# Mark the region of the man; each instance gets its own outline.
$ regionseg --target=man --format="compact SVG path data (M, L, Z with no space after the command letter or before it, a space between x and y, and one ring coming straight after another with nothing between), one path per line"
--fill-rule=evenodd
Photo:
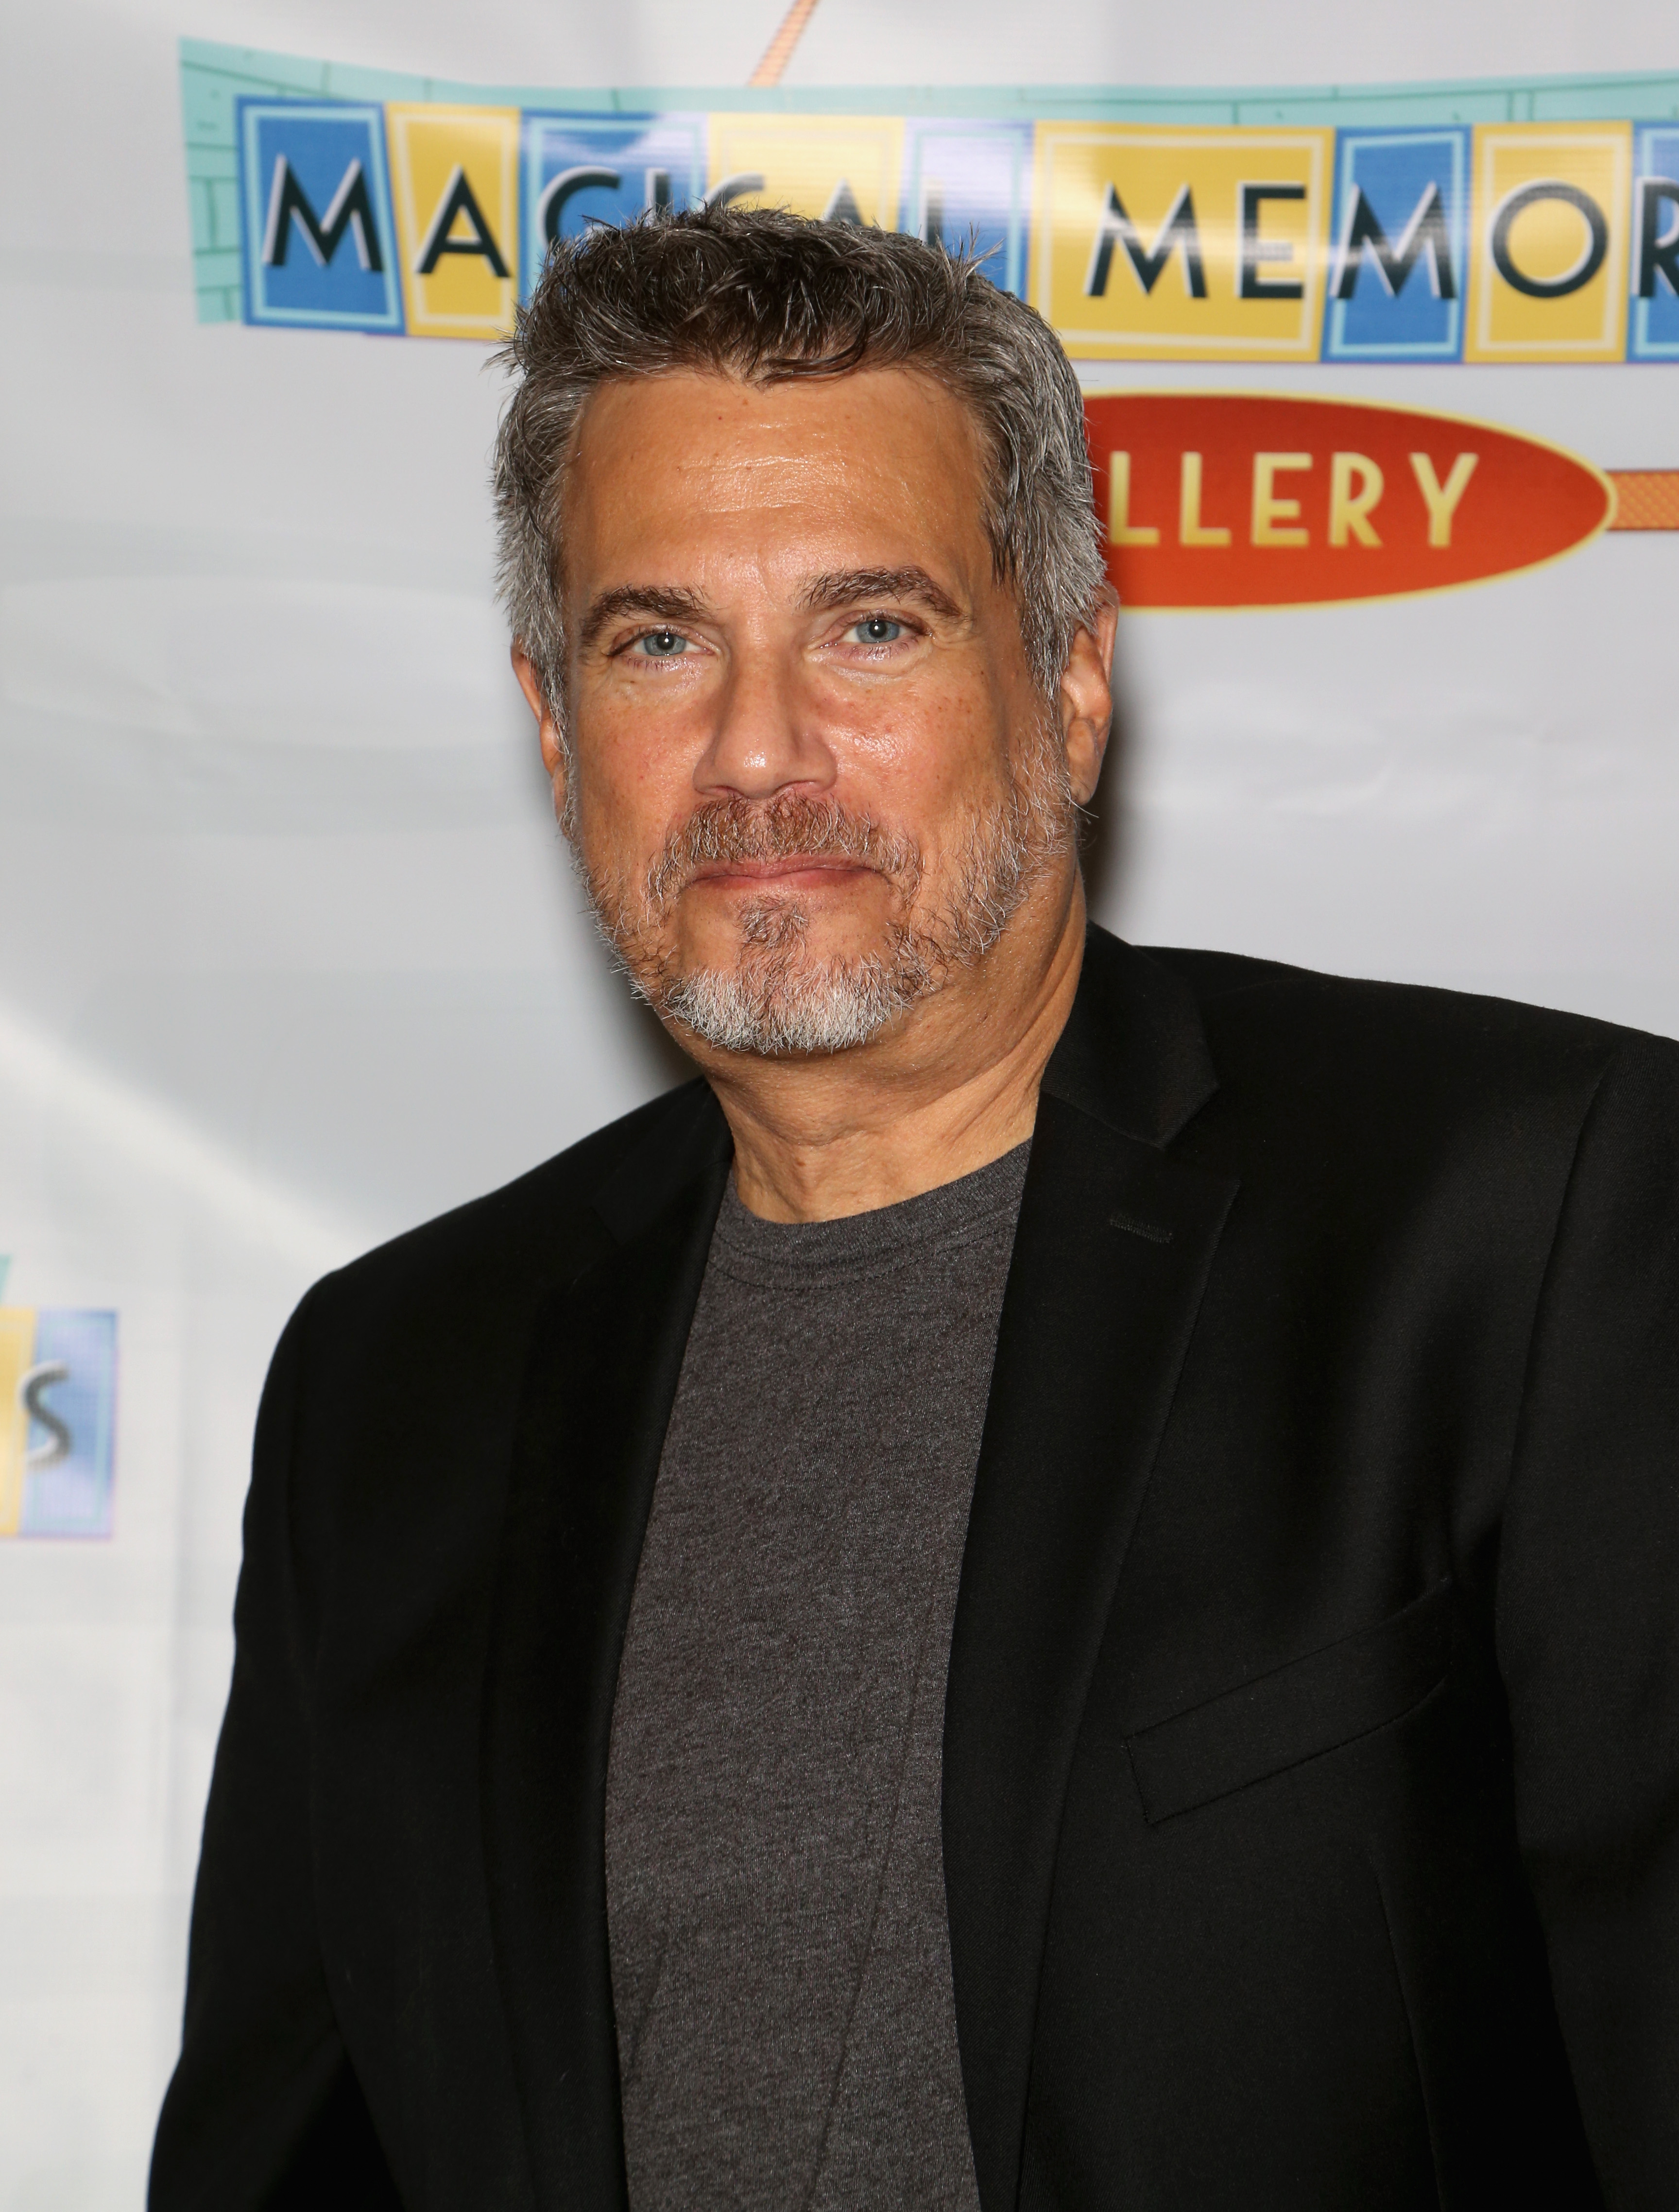
M155 2206L828 2206L1323 2208L1679 2202L1679 1052L1659 1042L1531 1009L1315 976L1224 955L1138 952L1086 925L1074 833L1102 763L1116 610L1102 579L1076 380L1043 325L967 265L909 239L725 210L599 231L557 252L520 330L497 466L507 600L558 811L611 948L704 1077L315 1287L282 1340L259 1423L231 1697L205 1826L182 2058L160 2124Z

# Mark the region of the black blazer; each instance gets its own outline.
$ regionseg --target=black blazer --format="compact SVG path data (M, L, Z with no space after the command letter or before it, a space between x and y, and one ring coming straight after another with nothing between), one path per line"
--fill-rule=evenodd
M1135 951L1093 930L1074 1013L1046 1074L1007 1294L955 1623L944 1744L945 1858L960 2051L982 2206L1204 2212L1679 2202L1679 1047L1602 1025L1487 1000L1338 981L1220 955ZM514 1185L378 1250L313 1288L284 1334L260 1414L237 1611L237 1660L204 1833L182 2057L161 2117L150 2200L158 2212L344 2203L429 2212L593 2212L625 2201L602 1865L605 1776L616 1670L661 1441L730 1157L722 1116L698 1084L625 1117Z

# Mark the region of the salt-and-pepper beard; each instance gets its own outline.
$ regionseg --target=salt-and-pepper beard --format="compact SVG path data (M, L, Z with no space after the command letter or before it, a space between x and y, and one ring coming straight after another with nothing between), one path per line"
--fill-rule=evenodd
M1055 735L1043 729L1004 799L973 813L946 898L931 913L916 912L925 871L916 842L829 799L785 794L762 806L739 798L708 801L672 832L658 860L634 890L580 866L599 925L635 990L664 1018L719 1049L775 1057L836 1053L866 1042L906 1009L939 990L954 971L975 966L995 945L1046 865L1068 848L1077 813ZM782 891L749 900L739 910L740 945L733 966L680 970L674 954L660 944L660 925L698 867L722 860L806 858L848 859L882 874L893 886L897 909L881 951L813 960L806 951L810 914L796 895Z

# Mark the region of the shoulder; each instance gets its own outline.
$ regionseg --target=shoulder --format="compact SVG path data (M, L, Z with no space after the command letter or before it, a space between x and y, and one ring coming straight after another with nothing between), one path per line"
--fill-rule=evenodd
M357 1318L364 1328L416 1326L422 1313L505 1316L509 1307L530 1306L586 1267L614 1229L614 1200L626 1180L636 1186L650 1173L674 1168L706 1143L721 1119L708 1086L697 1080L660 1097L601 1128L509 1183L400 1235L357 1258L317 1284L306 1300L317 1334L319 1321Z
M259 1417L246 1540L264 1528L290 1547L299 1603L313 1636L330 1584L321 1579L325 1561L349 1603L377 1611L376 1592L453 1590L485 1572L493 1556L533 1349L563 1322L567 1296L593 1264L635 1240L649 1208L715 1162L725 1124L707 1086L697 1083L668 1094L593 1134L516 1181L381 1245L316 1283L294 1314L275 1356Z
M1353 978L1224 951L1153 946L1139 949L1147 959L1173 974L1193 994L1209 1035L1237 1052L1338 1049L1362 1057L1421 1052L1427 1060L1486 1068L1495 1063L1532 1068L1593 1062L1606 1066L1618 1057L1679 1066L1679 1044L1593 1018L1494 997L1414 984Z
M1594 1018L1488 996L1420 986L1343 977L1226 952L1149 947L1142 954L1192 994L1220 1083L1216 1111L1262 1125L1286 1116L1297 1127L1317 1127L1326 1142L1365 1150L1352 1131L1362 1128L1369 1143L1404 1152L1447 1131L1473 1132L1524 1150L1571 1151L1589 1121L1614 1122L1625 1110L1679 1132L1679 1043Z
M532 1346L588 1267L635 1236L648 1208L715 1159L724 1124L709 1088L697 1082L668 1094L591 1135L516 1181L380 1246L314 1284L291 1319L275 1358L259 1425L257 1470L290 1489L298 1556L356 1558L375 1580L386 1571L373 1564L417 1546L417 1588L434 1571L423 1562L446 1553L481 1563L496 1516Z

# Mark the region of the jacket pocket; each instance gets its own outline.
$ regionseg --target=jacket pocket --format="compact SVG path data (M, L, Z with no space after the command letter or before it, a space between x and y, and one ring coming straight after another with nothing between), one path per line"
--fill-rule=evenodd
M1152 1825L1243 1789L1381 1728L1419 1705L1446 1674L1451 1650L1453 1583L1448 1579L1390 1619L1131 1735L1126 1742L1147 1820Z

